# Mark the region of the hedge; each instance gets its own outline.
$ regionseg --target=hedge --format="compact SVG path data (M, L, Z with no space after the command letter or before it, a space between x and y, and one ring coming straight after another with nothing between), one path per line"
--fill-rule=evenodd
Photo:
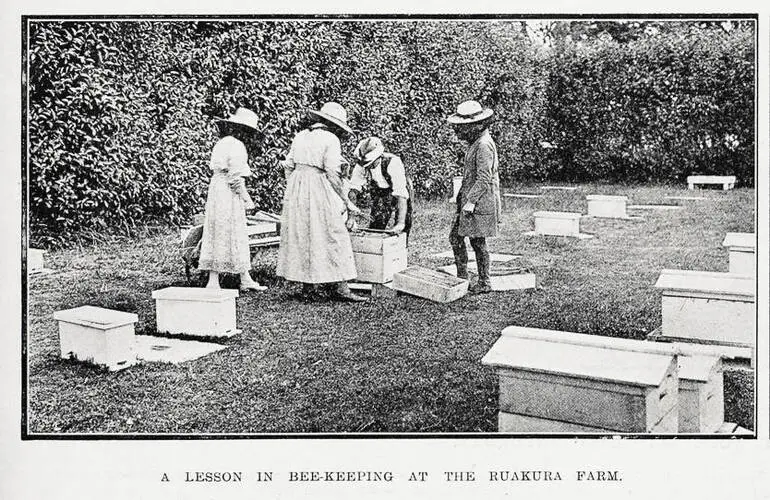
M370 134L380 136L388 148L403 157L421 196L445 195L451 176L459 171L463 148L445 122L459 101L476 98L497 112L492 132L499 145L503 182L546 180L672 182L691 172L735 172L744 183L753 183L754 35L747 28L720 34L713 30L674 31L621 43L599 39L588 43L563 43L550 51L529 40L515 21L310 21L284 20L239 22L149 21L115 22L31 22L29 44L29 158L31 243L45 247L64 243L82 231L123 230L154 221L180 224L203 207L209 174L209 153L216 139L213 121L242 105L258 112L264 128L249 148L254 177L248 184L260 208L279 210L285 182L276 164L307 117L305 111L332 99L345 105L356 134L343 148L351 153L356 141ZM543 141L558 145L555 150L539 147Z

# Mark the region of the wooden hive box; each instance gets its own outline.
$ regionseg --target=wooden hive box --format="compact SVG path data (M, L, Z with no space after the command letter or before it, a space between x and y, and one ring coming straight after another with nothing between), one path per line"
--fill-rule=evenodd
M511 268L497 264L492 262L490 266L490 284L493 291L503 291L520 290L536 288L536 275L532 273L512 270ZM437 270L454 276L457 274L457 269L455 264L443 266ZM475 261L471 261L468 266L472 271L477 273L477 265Z
M671 353L645 352L566 343L523 336L512 336L510 331L507 335L502 335L482 360L483 364L495 367L499 377L500 412L576 425L581 427L631 433L676 433L678 428L678 395L677 356Z
M392 281L394 274L405 269L407 265L406 234L393 235L382 232L361 231L361 232L351 234L351 241L357 274L357 280L362 282L383 284Z
M135 335L134 327L138 319L136 314L112 310L88 305L53 313L53 318L58 321L61 358L74 359L105 367L112 371L120 370L136 364Z
M417 266L411 266L400 272L394 274L392 287L396 290L437 302L447 303L463 297L468 291L468 281L445 273Z
M535 233L543 235L570 236L579 236L580 232L580 224L581 213L548 211L538 211L533 214L535 218Z
M755 283L752 276L716 272L673 270L664 269L654 287L662 290L662 335L674 339L750 347L755 344Z
M626 211L627 201L628 197L624 196L596 195L587 195L588 209L588 216L607 218L629 218Z
M697 184L709 184L722 185L722 190L728 190L733 188L736 181L736 176L699 175L692 175L687 177L688 189L693 190Z
M724 393L722 365L720 358L700 356L679 356L679 433L716 433L724 422Z
M152 296L156 302L156 313L157 331L161 333L197 336L207 336L228 337L239 333L236 327L236 314L235 299L239 294L237 290L196 288L184 287L171 287L153 291Z
M42 271L44 268L44 257L45 251L40 249L29 248L27 254L27 269L30 273Z
M729 252L729 273L743 274L752 276L756 276L756 258L755 254L756 238L756 233L744 233L728 232L723 242L723 246L727 248Z

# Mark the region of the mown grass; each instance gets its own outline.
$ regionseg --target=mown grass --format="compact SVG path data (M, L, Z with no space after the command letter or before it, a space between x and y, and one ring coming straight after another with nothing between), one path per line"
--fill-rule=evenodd
M665 187L585 186L574 192L549 192L539 199L507 199L500 236L490 241L491 250L524 255L520 261L538 275L537 290L470 296L450 304L439 304L409 296L373 300L363 305L334 302L304 303L292 298L295 287L274 278L274 253L263 254L256 272L271 288L266 292L240 296L238 300L238 322L243 334L224 341L230 348L182 365L147 364L112 374L58 358L57 326L52 317L55 310L90 304L138 313L137 334L154 333L154 305L150 291L172 285L186 285L182 264L177 252L177 230L133 240L114 240L93 246L48 253L47 265L58 272L32 278L29 283L28 348L29 431L33 433L68 433L481 432L496 431L497 391L495 374L479 362L506 325L518 325L639 339L660 325L660 294L653 287L661 268L727 271L727 253L720 245L726 231L754 231L754 191L748 190L691 192ZM532 229L532 212L543 209L585 212L585 194L628 194L632 203L662 203L666 194L707 196L708 200L683 202L682 211L648 211L642 221L582 220L582 231L597 235L590 240L521 237L521 233ZM432 260L431 254L448 249L447 236L452 215L446 202L418 203L409 262L430 267L451 263ZM753 373L729 371L726 376L726 419L752 429L754 417ZM508 192L537 192L537 186L515 186Z

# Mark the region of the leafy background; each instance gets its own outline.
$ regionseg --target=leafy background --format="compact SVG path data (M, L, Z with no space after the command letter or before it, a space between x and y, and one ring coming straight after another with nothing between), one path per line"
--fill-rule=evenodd
M373 133L404 158L420 197L445 196L463 150L444 120L460 101L474 97L497 112L492 132L499 146L501 177L505 184L547 181L655 183L682 182L691 173L738 175L739 184L754 185L754 25L749 22L639 22L401 21L229 21L31 22L28 41L30 244L40 247L63 246L80 237L108 231L129 234L146 225L182 223L202 208L207 187L209 153L216 140L214 118L228 115L241 105L256 111L263 121L260 135L249 147L253 176L248 186L260 208L279 210L283 192L282 171L277 167L295 132L306 123L306 111L332 99L346 106L355 135L344 147L349 153L358 139Z

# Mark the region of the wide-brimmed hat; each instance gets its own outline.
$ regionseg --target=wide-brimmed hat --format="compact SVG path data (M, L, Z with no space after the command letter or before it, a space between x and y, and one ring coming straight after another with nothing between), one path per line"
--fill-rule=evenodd
M480 122L489 118L494 114L493 110L488 108L483 108L479 102L472 100L468 100L458 105L456 112L448 117L447 121L452 124L468 124Z
M241 107L237 109L235 113L228 118L217 118L216 121L220 123L223 122L230 123L246 127L255 132L259 130L259 120L257 114L248 109Z
M347 112L340 104L333 102L327 102L322 106L320 111L311 110L307 111L310 115L343 130L349 134L352 134L352 130L347 124Z
M358 163L362 165L367 166L379 158L384 153L385 149L381 140L377 137L370 137L359 142L354 151L354 156Z

